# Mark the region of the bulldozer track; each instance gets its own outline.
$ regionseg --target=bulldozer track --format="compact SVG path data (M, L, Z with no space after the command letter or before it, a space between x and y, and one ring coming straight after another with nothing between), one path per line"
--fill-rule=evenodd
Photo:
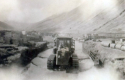
M53 68L53 64L51 60L48 60L47 63L47 68L50 70L54 69Z
M76 54L73 54L72 59L72 67L74 68L78 68L79 67L79 63L78 58Z
M56 55L51 55L48 60L47 63L47 67L49 70L53 70L55 66L56 62L55 64L55 58L54 60L55 56Z

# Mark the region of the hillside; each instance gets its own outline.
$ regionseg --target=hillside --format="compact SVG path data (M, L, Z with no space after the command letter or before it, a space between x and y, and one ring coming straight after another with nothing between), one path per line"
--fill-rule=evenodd
M102 24L101 26L99 26L97 29L94 30L94 32L100 33L100 32L109 32L109 33L125 33L125 0L121 0L120 5L119 5L119 9L120 10L119 13L116 14L116 16L114 16L114 17L106 21L105 21L105 23ZM115 7L113 9L115 9ZM112 10L110 12L112 12ZM115 13L114 13L115 14Z
M33 25L32 24L32 29L34 30L38 30L44 32L50 32L67 33L90 33L95 32L93 33L102 32L124 32L125 30L124 26L125 24L125 9L124 4L125 4L124 0L119 0L119 3L116 5L112 6L112 8L110 9L105 9L101 11L94 16L88 17L86 21L86 19L83 19L83 14L85 13L81 13L80 8L82 7L80 6L69 12L60 14L59 15L55 15L50 17L43 21L37 23ZM118 8L118 10L116 13L116 9Z
M0 21L0 30L9 30L13 29L13 27L5 23Z
M31 23L25 23L13 21L6 21L7 24L11 26L13 26L14 30L19 30L17 31L24 30L29 30L29 27L33 24Z

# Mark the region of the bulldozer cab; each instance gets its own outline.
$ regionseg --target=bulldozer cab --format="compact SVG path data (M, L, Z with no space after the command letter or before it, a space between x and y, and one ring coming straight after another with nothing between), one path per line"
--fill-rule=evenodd
M57 47L56 56L56 64L59 65L67 65L68 63L68 61L67 61L71 56L74 52L74 47L72 46L75 46L74 43L73 39L69 37L58 37L55 44L57 44L55 46Z
M72 39L74 38L66 37L58 37L54 40L55 44L53 51L53 55L52 53L48 59L47 64L47 68L51 70L53 70L57 68L58 69L62 67L63 68L68 69L70 67L77 68L78 66L78 58L76 54L74 53L75 47L75 40Z
M59 37L56 39L55 46L58 48L68 48L70 51L72 47L73 49L75 45L75 42L72 38L68 37Z

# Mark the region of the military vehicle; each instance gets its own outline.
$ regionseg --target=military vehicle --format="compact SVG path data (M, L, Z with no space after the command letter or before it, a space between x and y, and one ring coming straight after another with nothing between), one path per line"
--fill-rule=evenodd
M78 58L76 54L74 53L75 47L75 42L72 38L68 37L58 37L54 40L55 44L53 51L53 54L50 55L47 62L47 68L50 70L56 70L54 69L58 70L62 70L60 69L66 70L72 68L77 69L79 65Z

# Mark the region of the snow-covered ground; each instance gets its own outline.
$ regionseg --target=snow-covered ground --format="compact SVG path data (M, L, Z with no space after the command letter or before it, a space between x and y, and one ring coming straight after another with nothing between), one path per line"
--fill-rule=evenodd
M45 51L40 53L35 59L34 58L31 64L30 63L28 70L23 73L24 75L25 73L26 79L27 80L76 80L78 76L78 74L72 73L68 73L67 75L66 71L51 71L47 69L47 58L48 58L51 53L52 55L52 49L49 49ZM82 50L82 44L78 42L76 42L76 50L75 52L78 56L80 60L81 58L80 63L80 70L83 71L90 69L93 65L93 62L90 60L88 55L83 53ZM87 67L84 67L85 66Z
M49 49L45 51L40 53L35 59L33 59L32 63L28 66L27 70L23 72L24 77L25 75L25 80L119 80L118 77L118 75L114 72L112 71L114 70L110 70L112 69L108 67L102 68L95 67L93 62L89 57L87 54L82 52L82 43L76 42L76 49L75 54L76 52L80 60L79 62L80 68L78 74L72 73L67 73L64 71L51 71L47 69L47 58L48 58L51 53L52 55L52 49Z
M75 73L66 73L66 71L51 71L47 69L47 58L48 58L51 53L52 55L52 49L45 50L45 51L40 53L37 57L33 59L31 63L26 67L28 68L21 68L14 66L11 67L7 69L1 69L0 72L0 80L119 80L119 78L117 72L114 71L116 70L114 70L109 66L108 65L102 68L95 66L94 65L93 61L91 60L87 54L82 52L82 43L78 42L76 42L75 47L76 45L76 49L75 54L76 52L80 60L79 62L80 68L78 73L77 74Z

